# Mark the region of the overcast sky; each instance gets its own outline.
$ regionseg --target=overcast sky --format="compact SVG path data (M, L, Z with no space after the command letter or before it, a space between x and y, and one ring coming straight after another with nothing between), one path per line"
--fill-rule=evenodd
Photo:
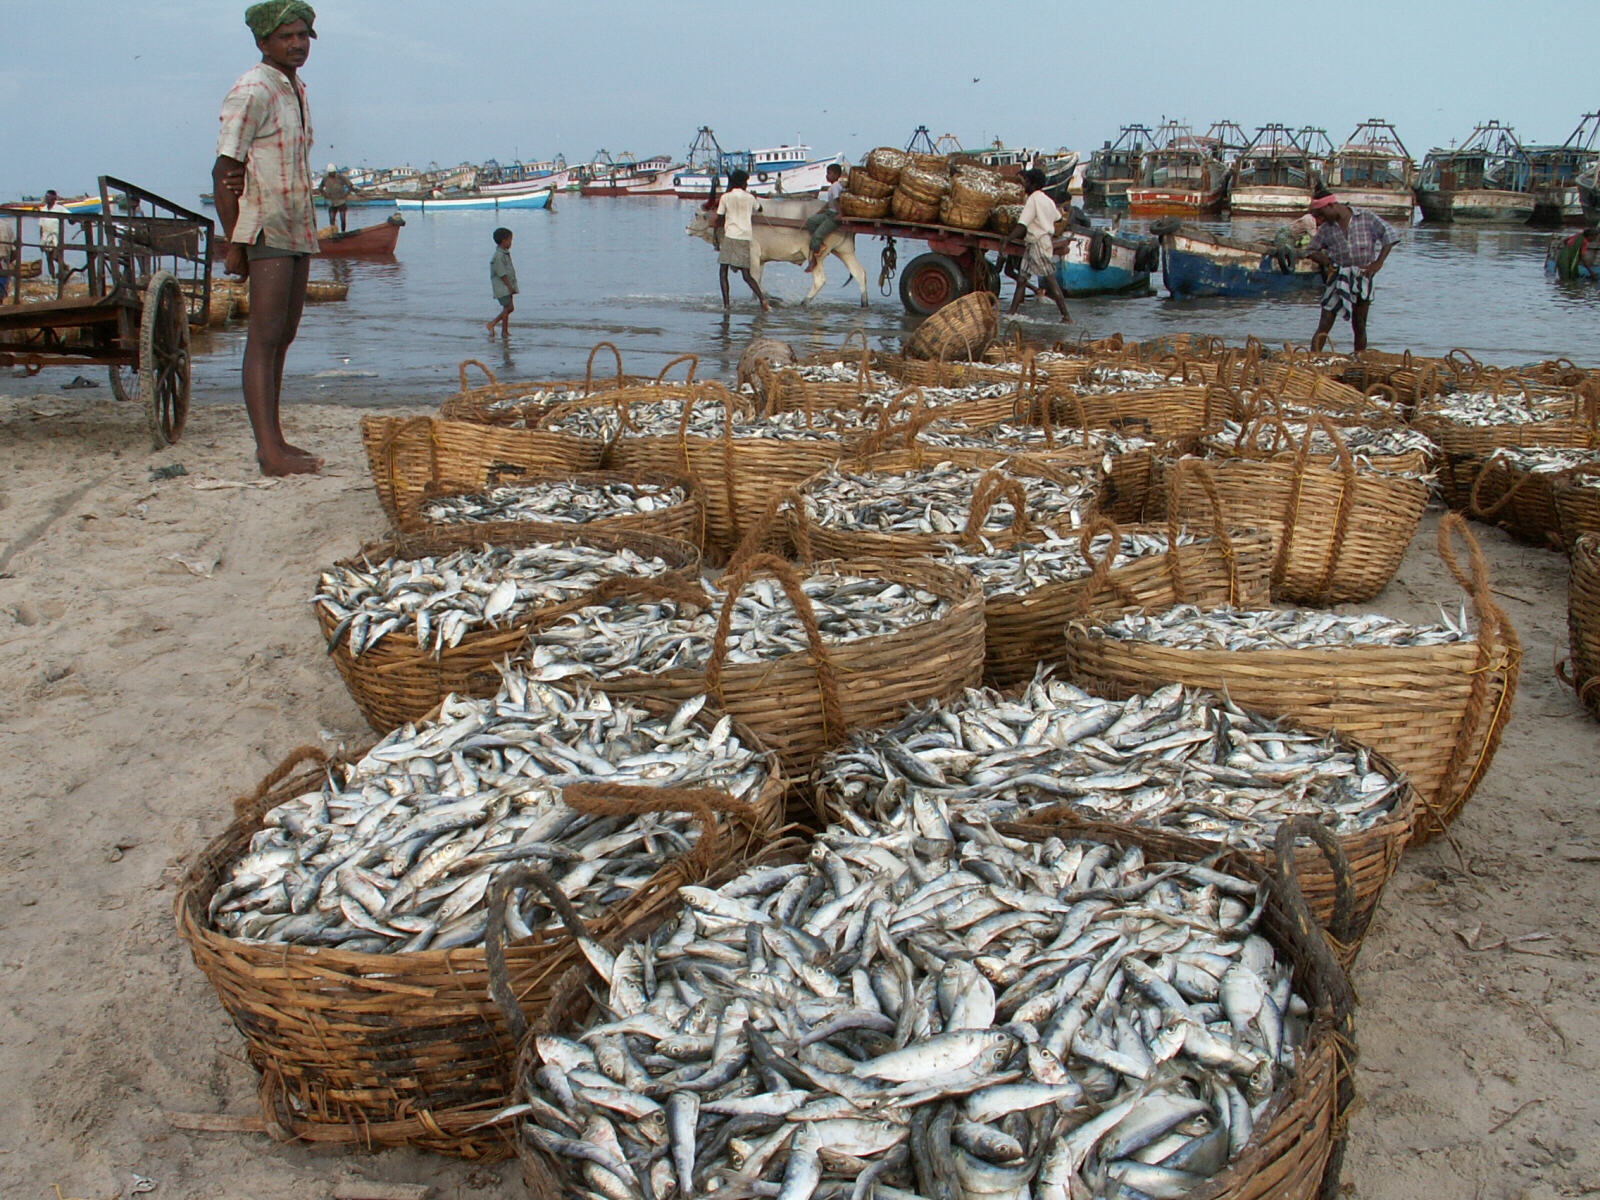
M590 159L596 151L683 154L699 125L712 125L726 150L805 140L821 155L842 151L854 159L877 144L903 145L919 123L978 147L1000 136L1007 144L1091 150L1131 121L1155 126L1165 114L1202 127L1217 119L1324 126L1337 142L1370 115L1391 119L1418 161L1430 146L1461 139L1482 119L1509 121L1525 141L1561 143L1600 97L1582 67L1598 9L1575 0L1516 7L1470 0L1296 5L1267 0L1205 6L1140 0L1089 5L965 0L804 0L799 4L501 0L326 0L306 69L317 136L316 164L452 163L498 157ZM0 196L91 190L98 173L118 175L187 204L208 188L219 104L232 81L259 57L241 17L246 5L226 0L157 0L143 5L92 0L0 0Z

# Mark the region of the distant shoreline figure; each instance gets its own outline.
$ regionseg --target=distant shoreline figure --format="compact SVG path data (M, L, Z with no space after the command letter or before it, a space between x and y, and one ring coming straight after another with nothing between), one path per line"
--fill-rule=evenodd
M327 204L330 226L336 226L341 233L347 231L348 200L354 190L347 176L337 170L333 164L329 164L328 170L319 183L318 192Z
M761 211L761 206L747 190L748 171L736 170L730 173L728 188L717 203L712 228L722 230L719 249L719 278L723 307L730 308L729 269L737 269L759 302L763 312L770 312L770 303L751 273L753 235L753 213Z
M1054 239L1056 226L1062 215L1057 205L1044 191L1046 176L1037 168L1028 168L1021 173L1021 180L1027 197L1015 227L1007 236L1008 242L1020 236L1024 239L1024 256L1015 291L1008 313L1016 313L1028 288L1029 277L1042 277L1044 290L1056 304L1064 323L1072 322L1055 268Z
M1322 351L1335 321L1343 314L1351 323L1355 353L1367 349L1367 326L1375 278L1400 236L1393 228L1371 211L1346 205L1330 192L1320 187L1310 203L1309 213L1319 225L1306 256L1323 267L1325 282L1321 300L1322 313L1310 346L1313 353Z
M1592 225L1587 228L1571 235L1561 241L1554 255L1555 270L1559 279L1570 281L1580 279L1586 272L1591 278L1596 275L1596 251L1600 246L1600 225Z
M303 82L297 77L314 37L315 10L301 0L265 0L248 8L244 19L263 58L238 80L223 101L213 176L214 200L228 245L224 262L226 273L248 279L250 308L241 382L262 472L269 475L315 473L323 460L285 440L280 421L281 388L287 350L295 337L306 297L310 256L319 250L310 159L313 131Z
M496 248L492 257L489 270L493 295L501 307L500 313L486 323L485 327L493 341L495 324L500 324L503 338L509 339L509 318L514 310L514 298L519 290L515 268L510 253L514 236L511 230L501 227L492 232Z
M840 197L843 191L842 168L839 163L832 163L826 170L827 186L818 196L825 202L822 210L805 219L805 226L810 235L809 248L810 256L803 269L808 273L814 271L821 257L824 240L839 226L840 210Z
M65 279L64 253L61 245L62 221L58 218L48 218L41 216L38 223L41 252L50 279ZM60 204L57 192L53 188L45 192L40 211L44 213L67 213L67 209Z

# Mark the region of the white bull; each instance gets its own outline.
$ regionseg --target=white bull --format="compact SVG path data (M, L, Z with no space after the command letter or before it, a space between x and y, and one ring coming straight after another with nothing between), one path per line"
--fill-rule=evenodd
M817 200L785 200L761 198L761 212L754 217L751 274L760 284L764 262L774 261L802 264L809 258L809 233L799 222L819 211L823 205ZM826 284L825 263L829 255L839 258L859 287L861 307L868 307L866 275L855 253L855 234L836 230L823 241L823 253L812 275L811 289L801 303L808 303ZM686 232L715 244L710 213L697 209ZM770 224L764 217L797 222L795 226Z

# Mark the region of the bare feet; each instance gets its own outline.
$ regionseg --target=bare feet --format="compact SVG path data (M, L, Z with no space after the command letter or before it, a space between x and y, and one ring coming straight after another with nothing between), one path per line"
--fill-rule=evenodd
M303 452L290 453L290 448L286 447L280 452L258 454L258 462L263 475L279 477L293 475L318 473L323 465L323 459Z

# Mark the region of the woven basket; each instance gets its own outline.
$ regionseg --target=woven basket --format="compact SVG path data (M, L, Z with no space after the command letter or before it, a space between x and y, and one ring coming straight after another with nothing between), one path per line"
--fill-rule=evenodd
M444 647L438 656L418 647L415 637L402 634L388 637L356 657L342 638L328 652L358 708L371 727L382 734L431 711L448 694L492 697L500 685L494 665L518 651L533 620L555 609L566 612L587 602L584 596L562 605L531 611L502 627L472 629L453 647ZM552 542L569 542L614 551L625 549L664 560L668 573L686 579L698 578L700 555L692 544L637 531L561 530L552 534L547 527L508 532L498 544L512 548ZM421 557L453 552L461 547L458 539L424 534L401 534L368 546L340 566L359 566L363 560L393 556ZM331 640L337 623L324 605L314 606L325 643Z
M570 473L518 478L518 483L532 483L540 480L599 486L622 483L662 492L681 487L687 494L682 501L648 512L624 512L583 522L535 521L494 521L442 523L424 521L420 517L404 527L403 532L427 537L436 545L454 544L458 547L503 543L530 529L549 539L585 535L592 531L634 531L682 541L699 548L703 542L705 526L705 495L697 484L684 476L658 472L633 473L613 471Z
M910 160L906 152L892 147L880 147L869 152L865 161L866 170L869 175L882 183L893 185L897 183L902 172Z
M1105 637L1095 621L1077 622L1067 628L1065 664L1073 681L1102 696L1120 699L1174 682L1224 693L1238 705L1271 716L1287 716L1309 727L1330 728L1383 754L1407 775L1418 796L1418 841L1428 840L1453 820L1490 765L1509 717L1520 667L1521 644L1504 613L1493 603L1481 552L1460 517L1450 513L1439 526L1440 555L1472 599L1480 634L1475 642L1409 647L1361 646L1240 651L1182 649ZM1466 545L1471 574L1462 571L1448 542L1459 535Z
M654 674L633 674L592 681L591 688L621 696L645 696L677 702L705 693L716 698L722 708L759 733L792 780L804 780L822 754L854 730L887 724L900 717L908 706L957 696L981 680L984 651L984 602L976 581L966 571L924 560L862 558L815 564L815 569L832 569L864 577L894 581L934 593L951 604L945 615L889 634L830 645L822 642L810 602L801 590L801 578L793 565L771 555L753 554L731 565L722 580L726 596L711 659L704 671L683 669ZM779 580L812 638L811 650L757 663L725 663L732 606L752 578L764 575ZM647 584L635 594L649 594Z
M868 197L846 192L839 197L840 213L843 217L867 220L883 219L890 214L891 197Z
M700 400L722 403L728 415L722 438L687 435L693 400L686 401L678 436L644 436L624 431L608 452L607 465L613 469L639 472L658 471L686 476L699 484L706 498L706 555L713 562L724 562L766 510L769 502L839 459L846 452L843 443L822 438L736 438L731 434L736 398L718 383L707 383Z
M980 531L994 502L1003 499L1011 501L1017 517L1009 530L984 534L991 543L1002 544L1033 537L1040 524L1025 514L1027 487L1033 483L1059 483L1068 478L1062 471L1023 455L1008 455L998 451L917 447L904 451L891 451L849 463L853 470L891 475L919 471L928 463L950 462L953 466L986 471L975 486L967 530ZM789 536L801 561L874 557L901 559L937 555L948 545L967 535L960 533L909 533L823 527L809 520L802 500L803 487L787 498L785 517ZM1044 523L1051 531L1064 535L1073 532L1070 523L1063 517L1058 524ZM1084 513L1093 511L1094 498L1092 489Z
M1438 486L1446 505L1461 512L1471 512L1471 491L1484 462L1499 447L1538 446L1558 448L1600 448L1600 436L1597 432L1596 407L1581 393L1572 393L1571 413L1547 420L1483 426L1461 424L1429 413L1423 404L1411 424L1439 445Z
M941 360L963 358L970 360L980 358L984 349L995 335L998 322L996 297L985 289L968 293L948 303L922 321L907 340L904 348L906 357Z
M1257 1120L1251 1139L1228 1167L1192 1194L1210 1200L1310 1200L1338 1194L1348 1114L1355 1098L1353 1077L1356 1055L1353 1014L1355 998L1344 971L1317 930L1294 873L1295 854L1271 874L1257 862L1230 850L1215 858L1217 846L1138 829L1067 820L1050 827L1019 824L996 826L1006 836L1034 842L1050 836L1105 842L1120 851L1137 847L1148 862L1199 862L1261 885L1266 896L1260 931L1292 967L1295 988L1316 1014L1289 1080ZM601 985L585 963L562 978L543 1015L520 1042L515 1073L521 1098L542 1063L535 1047L537 1035L553 1033L574 1037L589 1022ZM572 1159L553 1157L521 1138L516 1147L529 1193L538 1200L562 1200L583 1191L579 1165ZM611 949L648 937L675 914L667 910L652 913L605 943ZM758 860L762 866L801 861L808 849L803 844ZM1315 834L1308 824L1289 824L1287 831Z
M620 352L612 342L601 342L592 348L587 361L585 378L579 380L501 382L483 362L474 359L464 360L458 368L460 390L441 404L439 414L442 419L471 421L493 425L521 425L549 406L539 402L520 405L503 403L543 391L591 393L649 381L644 377L624 375ZM609 349L615 357L616 373L614 377L596 379L593 372L596 357L602 349ZM468 367L475 367L488 381L487 385L469 386Z
M361 434L378 499L393 528L400 529L415 523L420 502L438 493L474 491L522 477L597 470L601 464L602 444L568 434L538 430L503 429L471 422L422 417L406 418L368 415L360 419Z
M852 167L849 172L846 184L846 192L857 197L869 199L887 199L893 194L898 176L897 171L894 180L881 180L873 176L869 169L861 167Z
M1306 462L1309 434L1293 457L1260 461L1243 459L1212 462L1183 458L1171 469L1167 482L1168 513L1190 522L1221 499L1224 522L1230 526L1256 526L1270 531L1275 547L1272 587L1273 600L1318 605L1365 602L1380 593L1396 573L1428 502L1428 487L1418 480L1358 471L1332 424L1324 424L1341 450L1336 467ZM1202 485L1208 477L1215 489Z
M890 201L889 212L894 220L907 223L920 224L936 224L940 213L940 200L924 200L907 192L903 189L897 189Z
M984 229L995 206L993 197L988 197L986 201L968 204L959 202L952 196L941 201L938 212L939 223L949 227L973 230Z
M920 201L936 203L950 193L952 181L948 173L941 170L934 170L914 163L901 172L897 185L897 193L905 194Z
M1558 482L1553 490L1562 544L1569 548L1584 534L1600 534L1600 485L1600 468L1582 467Z
M878 356L871 351L863 332L857 331L861 335L859 352L852 347L848 338L837 354L819 355L807 360L804 365L835 362L848 358L859 364L855 379L843 381L810 380L792 368L759 366L766 400L763 415L795 411L805 411L816 416L836 408L858 408L877 391L870 377L874 370L883 371Z
M1235 394L1214 385L1165 387L1096 395L1080 395L1055 385L1053 381L1040 389L1039 400L1029 415L1038 424L1047 419L1059 428L1098 428L1138 436L1186 453L1196 447L1200 438L1219 429L1223 421L1237 416L1240 401Z
M985 597L986 632L985 682L1000 689L1027 682L1039 665L1062 662L1067 648L1062 633L1072 620L1107 619L1130 610L1161 611L1184 602L1204 607L1260 605L1269 597L1271 539L1260 530L1215 528L1209 541L1173 547L1177 526L1133 526L1125 530L1103 518L1085 527L1080 537L1084 555L1093 572L1081 578L1060 580L1020 593L998 593ZM1122 532L1163 533L1169 538L1169 551L1113 567L1109 563ZM1114 539L1106 559L1096 561L1089 552L1092 537L1107 531Z
M1579 698L1596 718L1600 720L1600 535L1586 534L1578 539L1573 547L1569 599L1569 632L1571 660L1560 673L1563 680L1575 688Z
M259 1094L266 1129L279 1140L367 1148L403 1145L490 1162L513 1152L505 1133L483 1123L509 1103L514 1040L491 994L484 946L384 955L242 941L217 932L206 917L209 898L273 806L321 786L329 767L342 764L309 747L293 753L248 796L235 802L235 821L203 850L184 874L174 905L177 930L245 1040L250 1061L263 1074ZM594 928L601 936L674 904L678 888L746 858L752 843L773 831L785 784L776 760L748 730L739 729L740 739L766 755L770 774L754 806L703 790L569 788L564 797L573 808L610 813L681 809L699 814L704 831L693 853L665 864L630 897L613 907ZM580 957L565 936L541 935L505 949L510 985L525 1014L540 1013L557 979Z
M1011 233L1020 219L1022 206L1017 204L997 203L991 212L988 228L1003 235Z
M1201 452L1212 458L1266 460L1295 455L1297 447L1296 437L1283 417L1274 409L1247 405L1245 419L1240 422L1239 432L1231 439L1217 433L1201 439ZM1421 475L1430 469L1430 457L1424 450L1412 450L1394 454L1362 454L1362 464L1383 473ZM1312 452L1307 455L1307 461L1315 465L1332 466L1338 462L1338 454ZM1261 445L1263 430L1268 434L1265 446ZM1336 418L1328 417L1335 424L1343 424Z
M1484 461L1467 496L1470 515L1503 528L1519 541L1547 549L1560 550L1564 545L1555 493L1565 473L1529 471L1515 466L1496 453Z

